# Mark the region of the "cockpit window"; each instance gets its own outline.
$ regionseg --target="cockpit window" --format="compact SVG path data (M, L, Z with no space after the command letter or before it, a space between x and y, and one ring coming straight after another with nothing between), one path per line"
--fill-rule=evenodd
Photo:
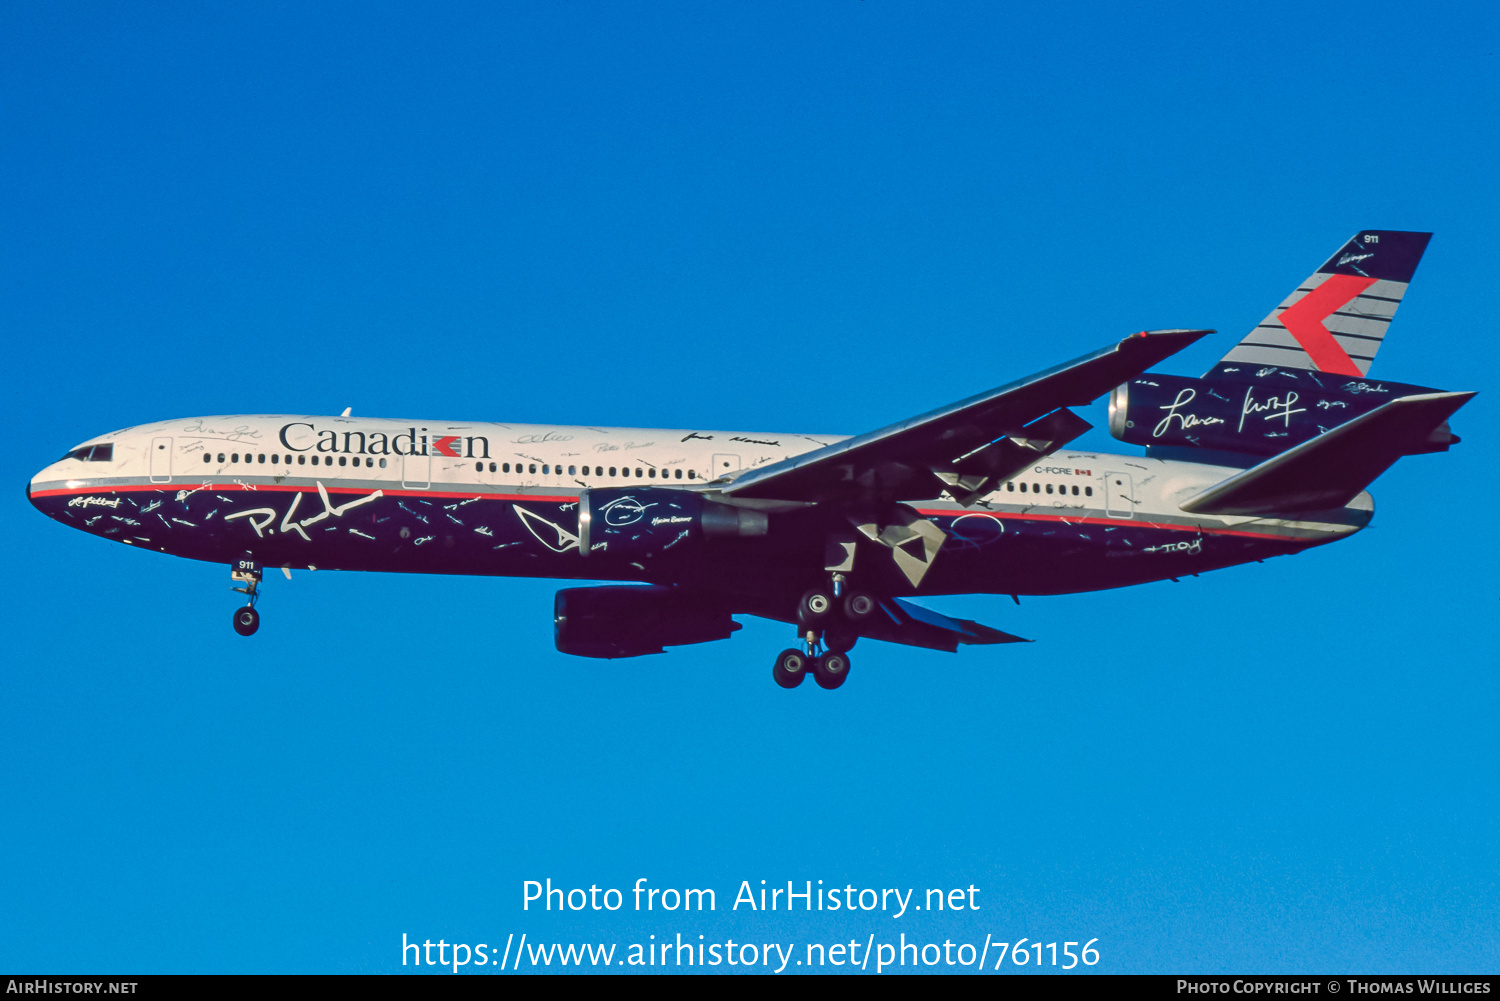
M65 455L62 459L75 459L81 461L112 461L113 443L104 443L84 446L71 451Z

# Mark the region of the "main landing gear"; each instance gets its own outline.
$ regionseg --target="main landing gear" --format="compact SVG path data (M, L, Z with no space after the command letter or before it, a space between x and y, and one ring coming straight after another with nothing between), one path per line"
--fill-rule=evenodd
M859 627L875 611L877 604L874 598L865 592L845 589L842 575L835 575L831 587L808 590L799 600L796 613L801 649L788 649L779 654L773 667L773 679L781 687L790 689L799 686L810 670L818 686L828 691L841 687L847 679L850 669L848 653L859 637Z
M258 597L258 588L262 578L261 566L247 553L244 557L240 558L231 569L231 583L240 583L244 586L232 587L234 591L247 595L247 605L234 611L233 628L240 636L250 636L258 630L260 616L254 606Z

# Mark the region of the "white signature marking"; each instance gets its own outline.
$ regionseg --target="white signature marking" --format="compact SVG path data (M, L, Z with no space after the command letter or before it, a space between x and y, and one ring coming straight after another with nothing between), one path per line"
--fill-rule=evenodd
M518 505L512 504L514 509L525 527L541 543L556 552L565 552L579 547L580 541L579 536L548 520ZM543 525L550 529L550 533L538 532L537 524ZM555 535L555 541L548 538L549 534Z
M1170 543L1147 547L1141 550L1146 553L1177 553L1196 554L1201 551L1201 538L1196 538L1190 542L1184 542Z
M71 499L67 506L71 508L84 508L92 506L101 506L113 509L119 507L120 501L119 497L111 498L106 498L95 496L78 496ZM148 507L147 511L152 510Z
M383 495L383 491L378 489L370 494L339 505L334 505L322 481L316 481L316 486L324 506L324 511L308 518L293 522L293 516L299 505L302 491L294 492L291 503L282 520L280 527L283 533L295 531L306 541L311 541L304 528L322 521L330 517L341 517L351 509L378 499ZM248 518L258 537L263 537L277 513L271 508L256 508L227 515L224 520L228 521L244 517Z
M1215 417L1201 418L1194 414L1182 414L1177 411L1192 401L1196 396L1196 390L1187 387L1180 390L1172 405L1157 407L1168 412L1154 428L1152 437L1160 437L1171 428L1173 420L1177 420L1179 428L1183 430L1199 425L1210 425L1226 423L1222 418Z
M1242 405L1242 411L1237 431L1242 431L1246 416L1252 414L1262 414L1262 420L1284 419L1284 426L1289 427L1291 414L1305 412L1306 408L1292 408L1300 396L1294 391L1288 391L1284 400L1276 396L1269 397L1265 402L1258 402L1253 399L1253 387L1248 387Z

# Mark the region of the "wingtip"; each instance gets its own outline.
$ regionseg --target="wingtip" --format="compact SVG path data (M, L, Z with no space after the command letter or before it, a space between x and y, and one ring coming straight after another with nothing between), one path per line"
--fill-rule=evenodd
M1169 330L1143 330L1134 337L1141 338L1191 338L1195 340L1219 331L1210 329L1194 329L1194 327L1173 327Z

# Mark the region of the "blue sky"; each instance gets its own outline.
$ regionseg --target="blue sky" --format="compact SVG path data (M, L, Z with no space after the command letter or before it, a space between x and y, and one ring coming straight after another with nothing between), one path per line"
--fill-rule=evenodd
M399 971L401 936L503 944L508 934L629 943L653 934L827 942L858 935L1099 941L1103 971L1493 971L1498 959L1493 535L1483 527L1497 486L1492 318L1497 14L1482 5L1218 8L1165 4L1025 8L873 1L805 4L7 4L0 12L0 262L11 442L0 624L11 638L0 674L0 967L20 971ZM1437 233L1372 375L1482 394L1455 417L1455 451L1405 460L1377 482L1375 525L1339 546L1181 582L1050 599L948 598L933 605L1038 640L952 656L864 642L844 690L781 692L768 675L788 628L751 619L733 640L620 663L569 659L551 649L551 582L320 573L267 581L258 636L234 636L226 569L116 547L45 520L22 499L22 482L78 440L129 424L191 414L277 412L856 433L935 407L1154 326L1221 329L1165 367L1202 372L1342 242L1362 227ZM980 887L979 913L889 917L728 913L740 880L876 887ZM521 881L549 877L562 886L713 886L721 911L705 916L523 914Z

